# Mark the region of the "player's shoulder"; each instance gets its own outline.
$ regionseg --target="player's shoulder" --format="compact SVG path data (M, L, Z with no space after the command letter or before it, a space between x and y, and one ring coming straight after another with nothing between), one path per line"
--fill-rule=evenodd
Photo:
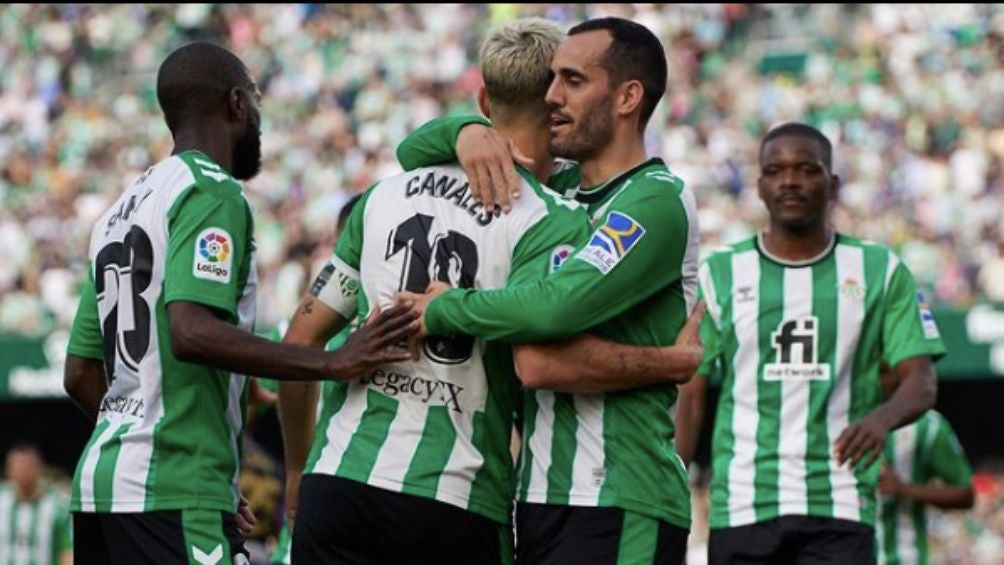
M629 178L629 182L638 187L663 193L668 192L674 195L681 195L687 186L682 178L673 173L662 159L657 157L648 160L636 169Z
M228 172L206 155L199 151L190 150L182 152L163 162L166 170L188 180L188 185L197 188L199 192L215 198L238 201L243 200L243 191L241 186Z
M729 244L719 246L707 252L701 262L701 266L705 265L709 268L715 268L730 261L733 256L738 254L750 252L756 252L757 248L756 243L756 235L751 237Z

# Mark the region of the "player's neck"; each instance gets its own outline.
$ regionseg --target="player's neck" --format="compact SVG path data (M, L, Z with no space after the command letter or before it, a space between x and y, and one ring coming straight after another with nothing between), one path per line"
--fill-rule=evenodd
M543 127L527 127L496 123L495 126L498 132L512 140L515 146L526 156L534 160L534 165L530 170L537 180L546 184L553 169L553 157L550 152L550 135L545 123Z
M232 159L233 148L231 143L220 135L218 128L188 128L178 131L174 138L174 148L171 155L176 155L184 151L195 150L202 152L229 173L232 173L233 166Z
M641 164L648 159L641 136L635 132L630 135L615 135L612 141L604 147L594 156L579 163L582 176L582 186L586 188L594 187Z
M766 252L770 255L786 261L799 262L814 259L827 251L832 244L836 233L825 225L815 226L804 231L794 231L772 224L761 236L761 240Z
M29 485L23 486L19 485L15 485L14 489L18 500L25 502L31 502L38 499L41 495L41 491L36 483L33 485Z

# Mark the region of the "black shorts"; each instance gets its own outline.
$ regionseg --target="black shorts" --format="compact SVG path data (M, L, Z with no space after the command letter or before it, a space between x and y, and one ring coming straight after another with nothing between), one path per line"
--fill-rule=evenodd
M521 565L653 565L677 565L683 563L689 531L663 521L619 508L562 506L526 503L517 505L516 534L517 562Z
M839 565L844 564L867 565L876 563L874 528L862 523L840 519L800 516L786 516L750 525L731 528L711 529L709 540L709 565Z
M302 478L292 544L291 561L297 565L330 564L379 565L415 564L468 565L509 565L513 562L512 528L452 505L435 500L386 490L350 480L321 474L308 474Z
M204 510L171 510L141 513L73 513L74 565L125 565L210 563L224 565L239 565L250 563L233 513Z

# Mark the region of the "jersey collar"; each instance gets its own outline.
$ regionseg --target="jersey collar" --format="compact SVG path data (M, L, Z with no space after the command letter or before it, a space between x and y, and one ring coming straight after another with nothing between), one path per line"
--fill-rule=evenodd
M598 202L602 200L614 189L626 180L642 169L654 165L665 165L662 159L657 157L653 157L634 167L611 178L593 187L587 188L580 188L575 195L576 200L583 203L589 204Z

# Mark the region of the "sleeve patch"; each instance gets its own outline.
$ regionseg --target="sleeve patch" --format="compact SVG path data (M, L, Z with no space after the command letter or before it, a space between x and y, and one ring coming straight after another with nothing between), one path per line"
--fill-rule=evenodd
M549 273L554 273L567 261L571 254L576 249L570 245L560 245L553 250L550 263L550 268Z
M232 262L234 253L232 236L225 230L218 227L211 227L200 232L196 239L193 266L193 277L226 284L231 281Z
M925 338L930 339L937 339L941 337L933 315L922 293L918 292L917 294L918 306L923 329Z
M608 216L606 223L597 229L593 234L588 244L578 253L576 257L592 265L605 275L613 269L641 239L646 230L636 221L625 214L618 212L611 212Z
M323 303L330 307L350 321L355 317L357 310L357 296L360 290L359 272L347 265L336 256L333 256L318 275L311 286L310 293Z

